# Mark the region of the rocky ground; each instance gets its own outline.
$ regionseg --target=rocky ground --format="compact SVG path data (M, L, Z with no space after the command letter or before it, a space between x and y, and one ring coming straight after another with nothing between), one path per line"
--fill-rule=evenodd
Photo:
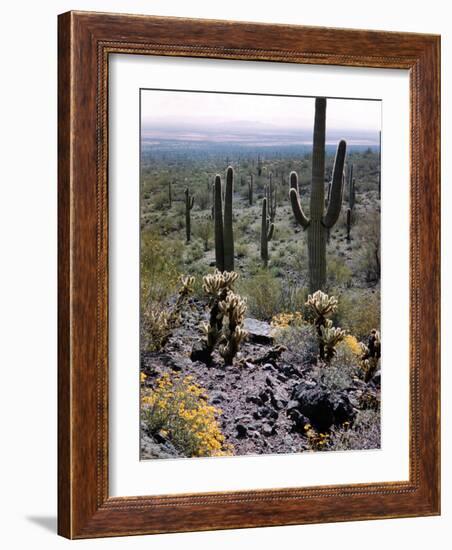
M311 424L318 433L352 424L365 399L379 401L379 374L367 384L357 377L351 377L349 387L334 390L312 374L317 359L315 353L296 354L275 342L269 324L249 318L244 325L249 335L232 366L225 366L221 357L215 351L211 364L207 365L201 361L190 359L201 337L199 326L206 313L201 302L193 299L190 309L185 313L180 326L173 333L163 350L159 352L142 352L141 371L147 375L145 385L149 389L163 373L174 371L193 376L195 382L207 390L210 403L223 412L218 419L227 442L233 444L235 455L302 452L313 448L307 436L305 426ZM159 434L150 434L142 424L141 458L161 458L182 456L169 440Z

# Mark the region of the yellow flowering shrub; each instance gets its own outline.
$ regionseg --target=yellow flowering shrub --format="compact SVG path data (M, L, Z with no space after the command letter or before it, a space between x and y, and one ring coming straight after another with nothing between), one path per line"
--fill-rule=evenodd
M325 433L319 433L313 428L311 424L305 424L304 429L307 439L309 445L312 451L317 451L322 450L327 444L329 440L329 434Z
M303 321L303 317L300 311L294 312L287 312L278 314L272 317L271 326L276 329L284 329L294 325L300 325Z
M174 446L189 457L224 456L233 454L233 446L226 443L217 419L222 411L208 404L206 390L193 382L193 376L183 377L177 373L170 375L166 373L157 380L154 390L143 390L141 402L143 419L151 433L160 432L167 436Z
M342 341L345 346L355 355L360 357L362 354L362 349L360 344L356 338L356 337L350 334L347 334Z

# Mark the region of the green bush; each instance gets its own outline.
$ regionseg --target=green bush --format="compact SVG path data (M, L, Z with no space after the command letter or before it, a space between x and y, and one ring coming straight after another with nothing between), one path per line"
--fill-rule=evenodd
M287 358L288 362L300 363L302 359L307 363L311 363L315 362L318 352L318 338L314 326L310 324L302 322L283 329L274 330L274 339L277 344L284 345L287 349Z
M152 204L154 209L159 210L163 210L167 208L168 208L169 203L168 194L167 192L158 192L160 193L155 193L152 198Z
M181 242L163 238L152 231L146 231L142 233L141 244L141 264L140 268L141 280L141 301L143 305L150 301L158 303L163 303L176 288L182 265L183 244Z
M239 294L247 298L249 311L251 315L259 319L268 321L280 311L281 288L281 284L274 276L270 270L260 269L255 275L240 280L238 286Z
M356 450L379 449L381 445L381 427L380 410L367 409L358 412L357 416L352 426L348 427L341 427L333 429L329 438L327 450L333 450L337 451L348 450Z
M247 257L248 255L248 246L247 244L243 242L239 242L235 247L236 258L240 258Z
M339 303L337 311L333 317L334 324L339 326L354 335L360 340L367 338L372 329L380 330L380 295L379 291L371 292L359 289L353 291L349 291L342 293L334 293L338 298Z
M196 240L190 244L187 248L185 256L185 263L190 264L199 260L204 257L204 247L200 241Z
M329 282L333 286L337 285L349 287L351 286L353 282L351 269L347 266L344 260L337 257L331 257L327 259L327 274Z

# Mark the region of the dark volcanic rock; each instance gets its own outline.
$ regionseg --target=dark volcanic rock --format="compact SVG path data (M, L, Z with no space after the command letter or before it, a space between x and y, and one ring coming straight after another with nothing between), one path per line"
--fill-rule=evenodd
M203 341L198 341L194 343L190 356L190 358L193 362L195 361L199 361L207 365L211 363L212 359L211 353L207 350L205 345Z
M334 424L338 425L353 419L356 413L346 393L330 392L323 388L318 386L314 388L306 388L304 384L299 384L293 391L290 403L290 411L297 411L303 416L308 418L313 427L320 431L326 431ZM303 419L297 417L297 413L292 413L295 422L298 426ZM297 402L296 407L294 402Z
M264 424L262 427L262 434L267 437L268 437L275 434L276 432L275 426L272 426L268 424Z
M240 423L236 425L237 435L238 438L244 438L248 437L248 431L247 427L243 424Z

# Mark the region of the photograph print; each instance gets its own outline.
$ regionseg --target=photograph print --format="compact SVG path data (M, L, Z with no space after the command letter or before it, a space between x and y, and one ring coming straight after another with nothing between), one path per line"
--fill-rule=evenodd
M380 449L381 344L380 331L380 298L381 100L171 90L141 89L140 102L140 460Z

